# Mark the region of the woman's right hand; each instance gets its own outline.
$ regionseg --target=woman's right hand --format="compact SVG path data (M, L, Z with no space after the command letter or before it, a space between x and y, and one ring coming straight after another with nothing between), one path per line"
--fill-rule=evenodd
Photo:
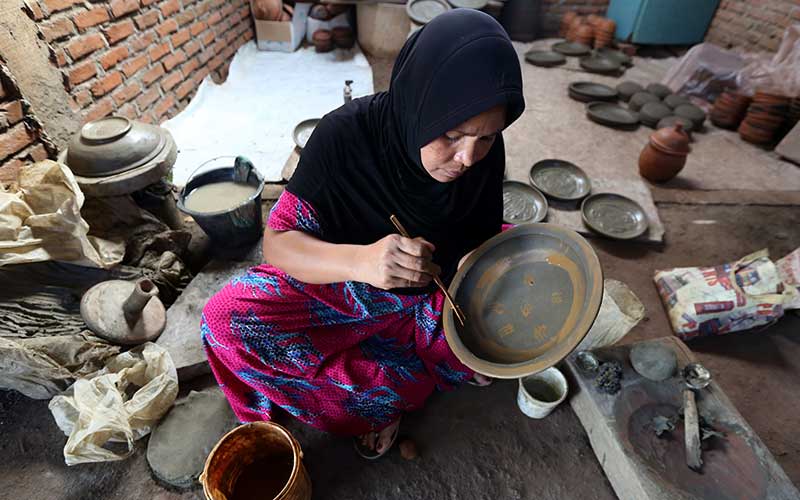
M410 239L397 234L391 234L372 244L362 246L356 256L356 280L367 283L378 288L385 289L427 286L433 278L441 272L439 266L432 262L432 256L435 249L434 245L421 238Z

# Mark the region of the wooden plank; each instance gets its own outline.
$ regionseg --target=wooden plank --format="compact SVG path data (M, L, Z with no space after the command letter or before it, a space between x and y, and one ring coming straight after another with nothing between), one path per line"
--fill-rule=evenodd
M716 382L696 394L698 414L712 423L715 429L725 433L725 438L714 437L704 442L702 474L693 471L686 466L684 426L680 425L663 438L656 437L652 423L653 416L677 414L683 404L683 381L678 375L661 382L653 382L642 378L633 370L628 360L631 345L599 349L596 353L602 361L616 360L623 365L622 390L616 395L606 395L595 390L591 377L579 372L574 363L574 354L564 363L566 373L570 377L572 392L570 404L585 428L594 451L617 495L622 499L651 499L655 500L744 498L789 500L800 498L800 494L766 447L735 408ZM676 352L679 368L695 360L690 350L674 336L648 341L669 346Z
M684 389L683 393L684 407L684 427L686 458L686 462L688 467L696 471L701 471L702 467L700 431L698 412L694 392L690 389Z

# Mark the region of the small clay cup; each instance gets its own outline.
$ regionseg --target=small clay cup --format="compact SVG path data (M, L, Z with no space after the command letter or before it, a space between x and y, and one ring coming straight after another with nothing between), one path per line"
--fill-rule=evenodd
M648 143L641 151L639 159L639 172L641 176L653 182L665 182L675 177L685 166L687 156L691 149L689 145L690 139L679 122L672 127L660 129L652 134Z

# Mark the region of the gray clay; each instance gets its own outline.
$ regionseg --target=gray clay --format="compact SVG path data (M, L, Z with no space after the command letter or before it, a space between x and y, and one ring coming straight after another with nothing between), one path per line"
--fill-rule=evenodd
M630 356L630 360L633 367L637 373L646 378L655 381L661 381L671 377L675 372L677 365L677 360L674 351L668 347L660 345L646 343L648 344L637 344L631 349Z

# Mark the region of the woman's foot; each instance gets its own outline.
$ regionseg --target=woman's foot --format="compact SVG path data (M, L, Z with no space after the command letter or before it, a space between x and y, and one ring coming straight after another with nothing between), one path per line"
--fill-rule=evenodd
M357 450L361 456L368 459L372 459L380 457L388 451L394 443L398 433L400 421L399 419L385 428L378 432L371 432L355 438Z
M492 383L492 379L484 375L477 373L475 373L472 379L467 382L472 385L480 387L484 387L488 386Z

